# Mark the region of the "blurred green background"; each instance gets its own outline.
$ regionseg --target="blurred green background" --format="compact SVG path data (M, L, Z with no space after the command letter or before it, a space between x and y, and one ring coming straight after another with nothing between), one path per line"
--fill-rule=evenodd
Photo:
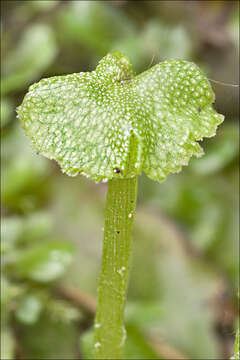
M2 220L1 224L2 240L1 249L2 257L1 276L2 340L1 359L75 359L90 358L89 352L100 258L106 184L97 185L83 177L69 178L61 173L57 165L32 152L30 143L16 118L15 108L21 103L29 85L43 77L92 70L103 55L112 50L120 50L130 58L137 73L165 59L180 58L196 62L209 78L228 83L238 83L239 23L238 1L44 1L3 1L1 23L1 57L2 61L1 96L1 154L2 176L1 198ZM206 155L200 159L192 159L188 168L184 168L181 174L169 176L163 184L155 183L142 175L140 179L137 213L134 231L134 245L126 315L127 333L126 359L228 359L233 353L234 335L238 318L237 306L238 288L238 179L239 135L238 88L212 82L216 96L216 109L226 117L215 138L204 141L203 145Z

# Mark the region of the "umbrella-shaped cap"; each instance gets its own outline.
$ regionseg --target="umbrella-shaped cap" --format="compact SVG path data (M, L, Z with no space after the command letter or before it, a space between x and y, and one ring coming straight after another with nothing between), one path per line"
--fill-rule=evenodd
M170 172L177 172L186 164L192 155L202 155L202 150L197 141L215 134L217 126L223 121L223 117L213 109L214 95L209 82L197 66L190 62L179 60L164 61L134 78L129 60L119 52L107 54L101 61L95 71L47 78L31 86L18 110L18 114L28 135L32 140L34 148L43 155L58 162L63 172L73 176L81 173L97 181L115 178L129 178L137 175L144 171L151 179L163 181Z

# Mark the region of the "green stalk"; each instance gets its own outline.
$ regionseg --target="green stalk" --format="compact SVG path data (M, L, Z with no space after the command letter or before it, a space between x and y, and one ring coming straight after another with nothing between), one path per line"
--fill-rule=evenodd
M137 187L137 177L129 179L113 179L108 182L108 189L105 214L104 238L101 270L98 291L98 303L95 321L94 342L94 354L95 359L123 359L123 348L125 340L124 313L129 271L129 267L131 251L131 231L136 207Z

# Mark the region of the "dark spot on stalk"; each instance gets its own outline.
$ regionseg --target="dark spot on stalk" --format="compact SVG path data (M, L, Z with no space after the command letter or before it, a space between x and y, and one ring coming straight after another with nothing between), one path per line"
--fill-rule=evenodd
M120 232L120 231L116 231L118 235Z
M199 106L198 108L198 112L200 113L201 112L201 108Z
M115 167L114 172L118 174L121 173L122 175L122 171L118 168L116 168Z

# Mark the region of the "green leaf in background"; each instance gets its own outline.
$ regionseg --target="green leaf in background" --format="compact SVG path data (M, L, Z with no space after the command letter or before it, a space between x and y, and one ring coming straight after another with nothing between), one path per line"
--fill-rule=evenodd
M206 155L200 159L196 162L194 158L189 167L197 174L202 175L207 175L215 173L218 171L220 171L238 156L239 152L239 129L237 125L225 123L220 129L215 141L209 142L206 147Z
M238 270L238 240L239 236L235 226L239 221L239 212L237 170L232 171L237 165L237 159L226 165L229 167L218 173L202 175L194 175L194 172L190 170L178 175L178 177L172 176L158 188L151 185L148 179L142 179L145 188L149 193L148 200L146 195L145 201L156 209L161 209L171 220L173 217L187 238L191 247L196 251L207 256L209 260L226 272L230 278L233 285L236 286L236 277Z
M20 251L16 253L12 263L11 268L18 277L25 277L32 280L39 282L45 283L56 280L58 278L63 275L66 269L70 264L72 260L73 256L73 245L68 242L64 241L46 241L42 243L38 243L30 248Z
M4 253L14 249L22 231L23 225L22 220L20 217L14 216L12 217L8 217L2 218L1 227L1 252Z
M70 303L66 301L57 299L49 299L46 305L46 311L48 312L50 317L55 321L60 321L64 323L69 324L73 323L80 320L81 315L80 310L75 307Z
M47 160L34 154L29 145L29 141L24 134L22 128L15 123L10 132L5 135L2 139L2 146L3 150L1 154L1 163L2 167L1 180L1 195L2 203L9 208L19 212L24 212L35 209L44 199L44 195L48 190L48 184L47 180L50 170Z
M96 1L71 1L59 16L59 28L61 31L64 27L64 33L60 33L59 36L65 37L67 42L72 40L83 45L102 56L110 50L114 41L119 38L130 36L133 32L133 25L121 10L113 7L115 6L110 6L104 2Z
M211 142L206 141L204 144L206 155L200 159L192 159L189 168L178 176L170 176L167 182L165 182L159 187L142 176L141 181L144 188L145 200L149 206L162 211L170 218L175 219L187 237L190 244L195 250L208 257L209 260L223 269L229 278L235 288L236 284L236 278L238 270L238 240L239 236L236 230L236 225L239 221L238 171L236 169L238 162L238 136L239 128L237 124L225 122L216 136ZM198 171L198 161L201 165Z
M125 355L124 359L137 359L135 358L144 359L157 359L159 360L164 359L166 358L161 355L163 354L157 354L151 346L147 341L143 334L140 330L138 326L133 323L127 323L126 326L127 337L126 344Z
M127 54L133 65L136 70L141 70L159 62L160 61L170 59L190 59L193 52L193 43L185 27L181 25L173 26L168 26L160 21L154 20L149 20L144 26L141 31L134 30L132 34L117 40L112 45L111 50L117 49L123 53Z
M84 359L92 359L93 357L93 353L92 355L93 349L93 345L94 341L93 330L91 329L87 331L80 337L79 342L81 352L83 353Z
M36 296L32 294L28 294L22 298L20 303L18 305L15 314L17 319L21 322L29 325L35 323L38 319L40 315L40 313L42 309L42 304L39 298Z
M25 157L21 156L14 158L12 162L9 163L5 172L3 176L3 180L5 181L5 185L3 188L3 201L6 202L12 198L14 194L16 195L22 191L24 191L29 185L32 189L34 187L34 183L39 184L46 176L46 164L38 158L36 162L36 155L29 153Z
M137 223L134 246L134 254L131 277L129 287L129 298L135 297L135 301L141 303L133 310L138 316L133 316L129 318L139 330L148 335L147 339L161 339L178 352L192 359L199 358L217 359L219 352L217 341L212 331L214 324L213 315L206 304L215 292L221 291L218 275L199 260L190 257L184 249L184 238L176 227L159 214L151 214L147 208L138 211L136 218ZM154 299L151 292L147 300L148 288L154 287L156 290ZM145 277L145 272L156 273L152 280ZM149 311L144 310L143 304L149 303ZM155 308L152 313L150 304L154 301L155 300ZM146 258L151 258L152 262L145 263ZM126 320L131 308L126 310ZM142 315L137 311L142 307ZM155 312L156 317L152 316Z
M215 135L217 126L223 121L223 116L216 113L212 107L214 95L206 78L196 65L185 61L173 60L160 63L149 70L131 79L133 73L128 59L119 52L106 55L100 62L96 71L49 78L32 85L18 110L18 115L21 120L27 134L32 140L35 149L48 158L57 160L63 171L72 176L82 173L97 181L110 179L116 177L134 177L143 171L153 180L164 180L169 173L180 171L182 166L187 164L192 155L198 156L202 154L201 148L197 142L203 138Z
M3 97L1 97L1 128L8 124L12 118L14 113L14 105L13 105L11 100L7 98Z
M8 327L1 328L1 359L7 360L11 360L14 359L14 348L15 346L14 341L14 337L10 328Z
M141 45L144 49L145 53L154 55L155 61L165 60L173 58L178 59L186 59L191 58L191 53L193 50L192 42L188 32L185 27L181 25L169 26L160 22L161 21L152 20L147 23L144 28L140 37L141 41Z
M8 317L10 312L12 309L11 307L13 303L17 298L19 296L23 293L23 288L20 286L13 283L5 276L1 273L1 302L1 323L4 327L7 323Z
M193 50L193 42L186 28L181 25L170 26L156 19L147 21L140 31L134 21L133 23L120 7L106 5L104 2L88 1L84 1L78 2L74 1L69 3L68 8L63 8L59 15L58 24L59 29L65 29L58 34L61 40L69 45L73 42L89 50L96 55L96 53L102 56L108 52L117 50L127 54L132 63L137 70L141 70L145 67L149 67L150 63L171 58L186 59L191 57ZM85 52L81 56L87 55L85 50ZM108 31L111 27L111 32Z
M47 212L43 212L45 211L39 212L40 211L29 214L29 215L24 217L22 234L21 232L20 236L19 241L22 245L23 244L31 243L43 240L45 238L49 237L51 232L53 229L53 222L51 216L52 215Z
M79 329L77 327L74 323L68 323L59 319L56 319L47 312L43 311L38 321L31 325L24 325L19 323L17 328L20 340L24 350L24 354L23 355L24 359L58 360L75 359L79 359L80 355L77 350L78 346Z
M129 302L126 306L125 316L126 318L127 323L132 324L134 324L137 318L137 325L140 326L146 326L149 324L153 325L155 321L156 322L158 323L160 318L163 317L165 312L160 302L154 301L156 302L150 301L143 301L139 302L135 301L137 302Z
M3 253L8 252L15 249L17 246L42 240L46 237L50 235L50 230L52 230L52 224L50 214L42 212L37 212L29 215L25 217L15 216L3 217L1 225L1 250Z
M2 64L3 72L1 84L1 90L3 94L5 94L15 90L18 90L26 86L39 76L54 60L57 52L54 36L50 27L43 24L34 24L25 31L17 47L13 49L7 60Z

